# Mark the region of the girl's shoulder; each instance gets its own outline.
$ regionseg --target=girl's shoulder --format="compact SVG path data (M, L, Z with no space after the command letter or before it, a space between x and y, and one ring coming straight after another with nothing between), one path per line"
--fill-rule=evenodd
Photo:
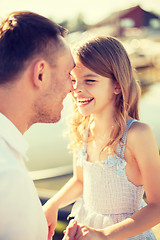
M155 137L151 128L148 124L139 121L135 121L131 126L128 131L127 134L127 144L130 148L134 149L137 146L146 146L146 147L150 145L154 142L156 145Z
M152 135L152 131L151 127L147 124L139 121L134 121L130 127L127 133L127 138L134 138L132 139L136 138L137 140L137 137L144 137Z

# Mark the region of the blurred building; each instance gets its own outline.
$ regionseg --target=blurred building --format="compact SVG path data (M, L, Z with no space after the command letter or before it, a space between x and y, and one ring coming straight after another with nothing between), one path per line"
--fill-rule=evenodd
M123 43L128 52L132 62L132 65L136 68L144 68L153 67L160 68L160 15L150 12L146 11L138 5L133 7L112 13L112 14L101 21L93 25L88 26L88 31L81 31L75 32L69 35L68 39L71 44L74 44L80 40L92 37L98 35L110 35L119 38Z
M160 16L154 13L146 11L143 9L138 5L133 7L116 12L112 13L111 15L107 17L103 20L94 25L90 26L90 29L102 29L102 31L105 31L114 36L118 37L134 35L145 35L149 34L158 35L160 38Z

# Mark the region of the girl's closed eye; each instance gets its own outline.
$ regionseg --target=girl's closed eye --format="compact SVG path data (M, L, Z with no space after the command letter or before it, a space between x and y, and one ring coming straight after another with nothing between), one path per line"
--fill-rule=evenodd
M76 82L76 80L72 79L72 83L75 84Z
M75 87L76 81L77 80L72 79L71 79L73 87L74 85Z
M90 85L98 81L95 80L87 79L85 81L86 84Z

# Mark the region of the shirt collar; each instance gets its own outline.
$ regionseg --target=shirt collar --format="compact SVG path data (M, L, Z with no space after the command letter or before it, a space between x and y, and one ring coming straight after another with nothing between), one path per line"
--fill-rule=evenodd
M26 159L26 153L28 149L29 146L23 135L21 133L9 119L1 113L0 114L0 137L4 139L8 144L18 152L21 153Z

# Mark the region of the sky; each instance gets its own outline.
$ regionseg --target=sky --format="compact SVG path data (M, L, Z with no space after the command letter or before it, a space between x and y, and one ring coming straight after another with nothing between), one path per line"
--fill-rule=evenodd
M89 24L93 24L98 22L102 20L113 12L134 6L138 4L144 9L148 11L152 11L160 15L160 4L159 0L77 0L20 0L0 0L0 18L6 17L10 12L19 10L23 10L32 11L50 18L59 23L66 19L75 21L74 20L79 13L83 14L85 22Z

